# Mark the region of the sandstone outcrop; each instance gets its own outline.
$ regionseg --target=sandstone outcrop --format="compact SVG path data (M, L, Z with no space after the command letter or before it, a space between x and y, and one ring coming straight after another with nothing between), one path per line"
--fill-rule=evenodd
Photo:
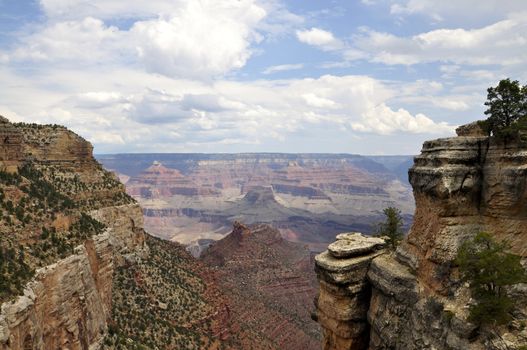
M344 303L333 297L334 305L321 307L320 298L326 295L326 276L333 272L330 265L317 264L317 272L321 281L321 291L318 304L318 313L323 314L323 309L342 308L363 314L367 308L368 340L357 346L335 337L336 331L326 332L325 343L328 349L399 349L404 350L441 349L517 349L527 344L527 329L516 324L524 324L527 317L525 288L521 285L513 291L520 302L514 314L516 320L509 326L492 330L478 329L467 320L470 294L466 285L460 282L454 261L461 244L481 231L490 232L498 240L508 240L513 252L527 259L527 146L517 142L504 142L485 135L476 123L458 128L458 137L434 140L425 142L421 154L415 158L414 165L409 171L409 177L414 193L416 208L413 224L408 235L395 252L374 257L368 263L364 288L371 288L371 296L363 300L364 304L357 307L350 299ZM334 284L334 295L347 293L347 288ZM342 270L356 265L357 258L350 258L349 266L339 266ZM338 329L339 323L333 321L333 327L327 329ZM364 330L366 326L357 326L353 331ZM326 322L318 317L323 326ZM329 256L330 251L321 256Z
M23 147L23 137L21 132L16 128L4 117L0 116L0 161L4 167L11 171L15 170L19 163L24 158Z
M488 133L483 129L478 121L476 121L471 123L459 126L456 130L456 134L459 136L466 137L484 137L488 136Z
M367 322L367 316L369 301L371 293L371 286L367 279L367 274L372 260L384 252L383 250L385 243L382 239L363 236L359 233L346 233L337 236L337 241L331 244L327 251L315 256L315 267L320 285L319 294L315 301L317 309L315 317L323 328L323 349L327 350L338 349L365 349L369 341L369 326Z
M111 243L116 228L111 228L106 232L87 241L76 249L74 254L51 265L38 270L34 280L27 285L23 296L2 305L0 320L0 349L85 349L96 346L106 334L108 320L111 310L112 281L114 265L114 248Z

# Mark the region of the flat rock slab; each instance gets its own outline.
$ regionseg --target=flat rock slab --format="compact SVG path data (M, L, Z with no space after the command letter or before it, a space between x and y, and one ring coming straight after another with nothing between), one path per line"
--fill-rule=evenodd
M365 255L375 250L383 248L386 244L384 239L376 237L370 237L364 236L360 233L343 233L336 236L337 241L336 241L328 246L328 250L331 255L336 258L347 258Z

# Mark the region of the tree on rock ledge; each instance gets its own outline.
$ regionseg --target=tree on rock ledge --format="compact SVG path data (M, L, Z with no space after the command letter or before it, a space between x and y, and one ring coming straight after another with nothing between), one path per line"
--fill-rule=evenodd
M403 239L404 235L402 231L403 220L402 219L400 210L394 207L388 207L383 210L383 214L385 215L385 221L378 224L377 235L380 236L384 236L388 238L387 244L394 250L402 239Z
M491 131L494 135L504 137L510 136L516 132L527 119L527 86L521 86L517 80L512 81L508 78L500 81L496 87L491 87L487 89L487 100L484 104L489 107L484 113L490 117L483 122L483 126L490 135Z

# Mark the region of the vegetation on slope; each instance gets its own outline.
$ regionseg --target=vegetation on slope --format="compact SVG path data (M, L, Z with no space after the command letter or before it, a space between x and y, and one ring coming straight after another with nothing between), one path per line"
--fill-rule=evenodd
M210 247L202 256L202 260L214 269L218 282L228 301L232 315L243 327L243 332L238 332L237 336L244 349L281 349L298 350L316 349L320 347L320 327L311 319L312 303L316 293L317 284L309 252L303 245L282 239L279 231L265 224L256 224L250 227L235 222L233 232Z
M218 319L225 310L221 297L211 281L204 279L199 263L177 244L147 236L147 242L150 252L147 259L118 268L114 274L112 321L109 334L104 343L106 349L220 349L232 347L229 341L221 341L220 337L225 331L228 321Z
M110 173L104 170L91 156L91 147L86 141L58 125L43 125L20 123L12 124L2 119L0 125L4 136L0 142L0 146L7 150L0 161L0 303L22 293L24 284L34 275L36 268L48 265L73 253L74 248L90 237L103 232L106 227L88 214L91 210L111 206L133 203L135 201L125 193L123 185Z
M58 187L55 181L49 181L45 175L32 163L26 163L15 173L0 171L0 253L0 301L4 301L8 298L21 293L24 285L34 274L35 269L49 264L72 253L74 248L92 235L101 233L105 226L85 213L86 208L72 200L60 187L75 186L63 179Z

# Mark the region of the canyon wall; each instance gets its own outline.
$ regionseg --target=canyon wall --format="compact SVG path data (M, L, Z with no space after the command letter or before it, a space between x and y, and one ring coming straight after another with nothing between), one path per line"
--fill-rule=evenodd
M114 269L126 260L132 260L145 254L147 250L144 240L142 209L124 193L124 187L109 173L103 170L92 156L92 146L79 136L60 126L46 126L31 124L10 124L6 118L0 118L0 168L3 180L2 195L26 212L26 217L11 215L6 210L2 217L1 245L2 253L18 246L21 252L18 259L35 270L34 276L25 284L22 294L4 297L0 313L0 349L97 349L106 333L112 307L112 281ZM77 240L70 238L79 217L106 227L99 234ZM52 231L52 242L79 242L68 255L68 247L55 255L55 247L46 240L47 233ZM17 175L22 167L30 165L36 177L31 179ZM34 210L24 204L41 198L38 210ZM54 205L53 200L62 201L62 205ZM42 186L46 186L46 193L41 193ZM13 177L16 181L6 181Z
M251 154L158 154L102 155L97 157L107 168L115 170L126 183L127 190L144 208L145 226L152 234L187 245L200 247L199 240L217 240L229 233L233 222L238 221L248 224L266 223L278 228L287 240L308 244L313 251L321 251L333 240L336 234L345 231L356 231L369 232L373 223L379 220L383 208L397 203L409 225L414 208L409 183L399 178L398 173L365 156L344 154L285 154L255 153ZM395 169L398 164L407 164L408 156L380 158ZM256 202L253 197L264 197Z
M107 322L111 313L111 304L113 271L119 260L124 258L127 254L135 255L144 250L143 242L144 238L141 229L142 215L140 207L134 204L112 208L103 208L93 212L94 216L108 220L100 220L109 226L104 233L91 238L75 249L75 253L53 264L39 269L33 280L26 285L24 295L2 305L0 317L0 349L57 349L61 348L76 349L96 348L106 334Z
M369 260L365 282L372 294L367 301L367 327L355 327L353 331L363 330L361 336L368 337L368 342L343 343L325 337L325 349L516 349L527 344L527 331L521 325L526 319L525 286L519 285L514 292L520 306L515 312L515 321L508 327L497 328L492 332L478 329L467 320L468 306L472 301L466 284L461 282L454 261L461 243L482 231L490 232L497 240L507 240L511 245L511 250L525 259L527 255L527 147L519 142L505 142L486 137L476 124L458 128L458 137L441 139L425 142L421 154L415 158L414 165L409 171L409 178L413 188L416 205L414 221L407 237L395 252L387 252ZM361 279L365 270L355 262L340 259L339 263L349 270L355 270ZM320 280L325 281L325 275L332 270L318 261L317 266ZM349 293L347 284L338 283L335 294ZM333 334L350 323L341 321L333 324ZM327 303L339 305L341 298L333 296ZM318 304L324 295L322 283ZM317 313L324 316L324 309L319 306Z

